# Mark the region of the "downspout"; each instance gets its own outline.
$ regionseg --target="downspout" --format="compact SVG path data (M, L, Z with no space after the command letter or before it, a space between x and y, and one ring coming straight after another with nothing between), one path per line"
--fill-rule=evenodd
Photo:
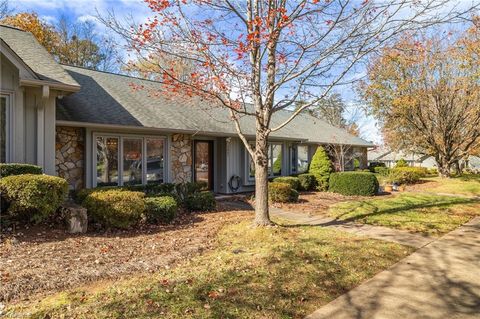
M37 107L37 165L44 169L45 159L45 153L44 155L45 149L45 109L50 96L50 87L47 85L42 85L42 94L40 103Z

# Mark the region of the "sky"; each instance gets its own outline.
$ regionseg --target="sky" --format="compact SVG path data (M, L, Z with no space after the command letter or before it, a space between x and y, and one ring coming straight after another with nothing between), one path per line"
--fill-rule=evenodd
M89 20L93 22L99 34L103 34L108 31L105 26L97 21L95 17L99 14L105 16L108 12L113 10L117 17L123 17L128 18L129 22L141 22L152 13L142 0L10 0L8 5L16 12L27 12L34 11L44 20L51 23L54 23L59 20L61 16L65 16L72 21L82 21ZM361 137L377 144L382 144L382 138L376 120L362 112L352 88L343 87L336 91L341 94L348 107L345 115L347 117L354 115L357 123L360 129ZM452 0L452 4L468 5L478 0Z

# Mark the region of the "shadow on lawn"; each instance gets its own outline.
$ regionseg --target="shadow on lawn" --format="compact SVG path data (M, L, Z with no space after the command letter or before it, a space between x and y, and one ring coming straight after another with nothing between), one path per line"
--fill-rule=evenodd
M380 208L373 203L368 201L360 201L357 206L351 207L351 206L343 208L339 207L335 209L341 213L335 215L335 219L348 222L359 220L370 217L379 215L401 213L410 210L432 208L440 208L451 207L456 205L471 204L480 202L478 199L470 198L447 198L443 200L431 202L431 198L425 198L422 202L418 202L419 197L417 195L414 199L402 198L396 198L394 203L392 202L393 207L385 208ZM349 217L344 217L352 214L352 209L361 209L366 212Z

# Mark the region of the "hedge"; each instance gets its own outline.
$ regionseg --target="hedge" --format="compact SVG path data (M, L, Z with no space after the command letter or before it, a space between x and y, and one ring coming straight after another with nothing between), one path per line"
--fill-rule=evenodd
M378 192L379 184L377 179L373 173L365 172L340 172L331 174L329 182L329 191L346 195L373 196Z
M273 179L273 182L286 183L290 185L292 189L297 190L299 190L301 186L300 181L298 177L289 176L285 176L283 177L278 177Z
M27 164L7 163L9 164L1 163L0 164L0 177L6 177L14 175L32 174L39 175L43 173L41 167L39 166Z
M126 190L102 190L100 191L93 191L83 200L82 204L87 210L88 214L92 217L94 221L102 224L107 227L124 228L122 229L128 228L138 222L144 212L146 207L144 199L145 194L141 192L130 191Z
M291 188L290 184L286 183L274 182L268 183L268 193L270 201L275 202L284 202L282 203L291 202L298 202L299 193L295 190Z
M53 176L30 174L14 175L6 177L0 178L0 191L2 195L2 200L7 201L7 214L13 217L24 217L34 222L39 222L55 212L64 201L68 193L68 184L65 179Z
M169 223L176 217L177 213L178 207L177 203L173 197L169 196L160 196L158 197L151 197L145 198L145 202L146 208L145 213L147 221L151 223Z
M301 190L310 191L315 190L317 186L317 184L315 176L312 174L304 173L306 174L302 174L298 175L298 177L300 184L300 188Z
M324 191L328 190L328 185L329 177L333 170L332 164L329 158L327 153L323 147L319 146L316 151L312 159L310 164L309 173L315 176L317 184L317 190Z
M213 211L216 207L216 201L213 193L208 191L202 192L197 192L187 196L185 200L185 207L190 211Z

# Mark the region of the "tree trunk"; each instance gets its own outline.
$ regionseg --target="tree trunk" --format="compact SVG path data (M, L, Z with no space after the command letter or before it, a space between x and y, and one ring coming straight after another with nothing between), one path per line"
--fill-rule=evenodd
M439 177L444 178L450 178L451 176L451 165L445 161L438 161L437 164Z
M272 225L269 214L268 197L268 147L267 138L262 136L260 137L257 135L255 154L255 213L254 226L265 226Z

